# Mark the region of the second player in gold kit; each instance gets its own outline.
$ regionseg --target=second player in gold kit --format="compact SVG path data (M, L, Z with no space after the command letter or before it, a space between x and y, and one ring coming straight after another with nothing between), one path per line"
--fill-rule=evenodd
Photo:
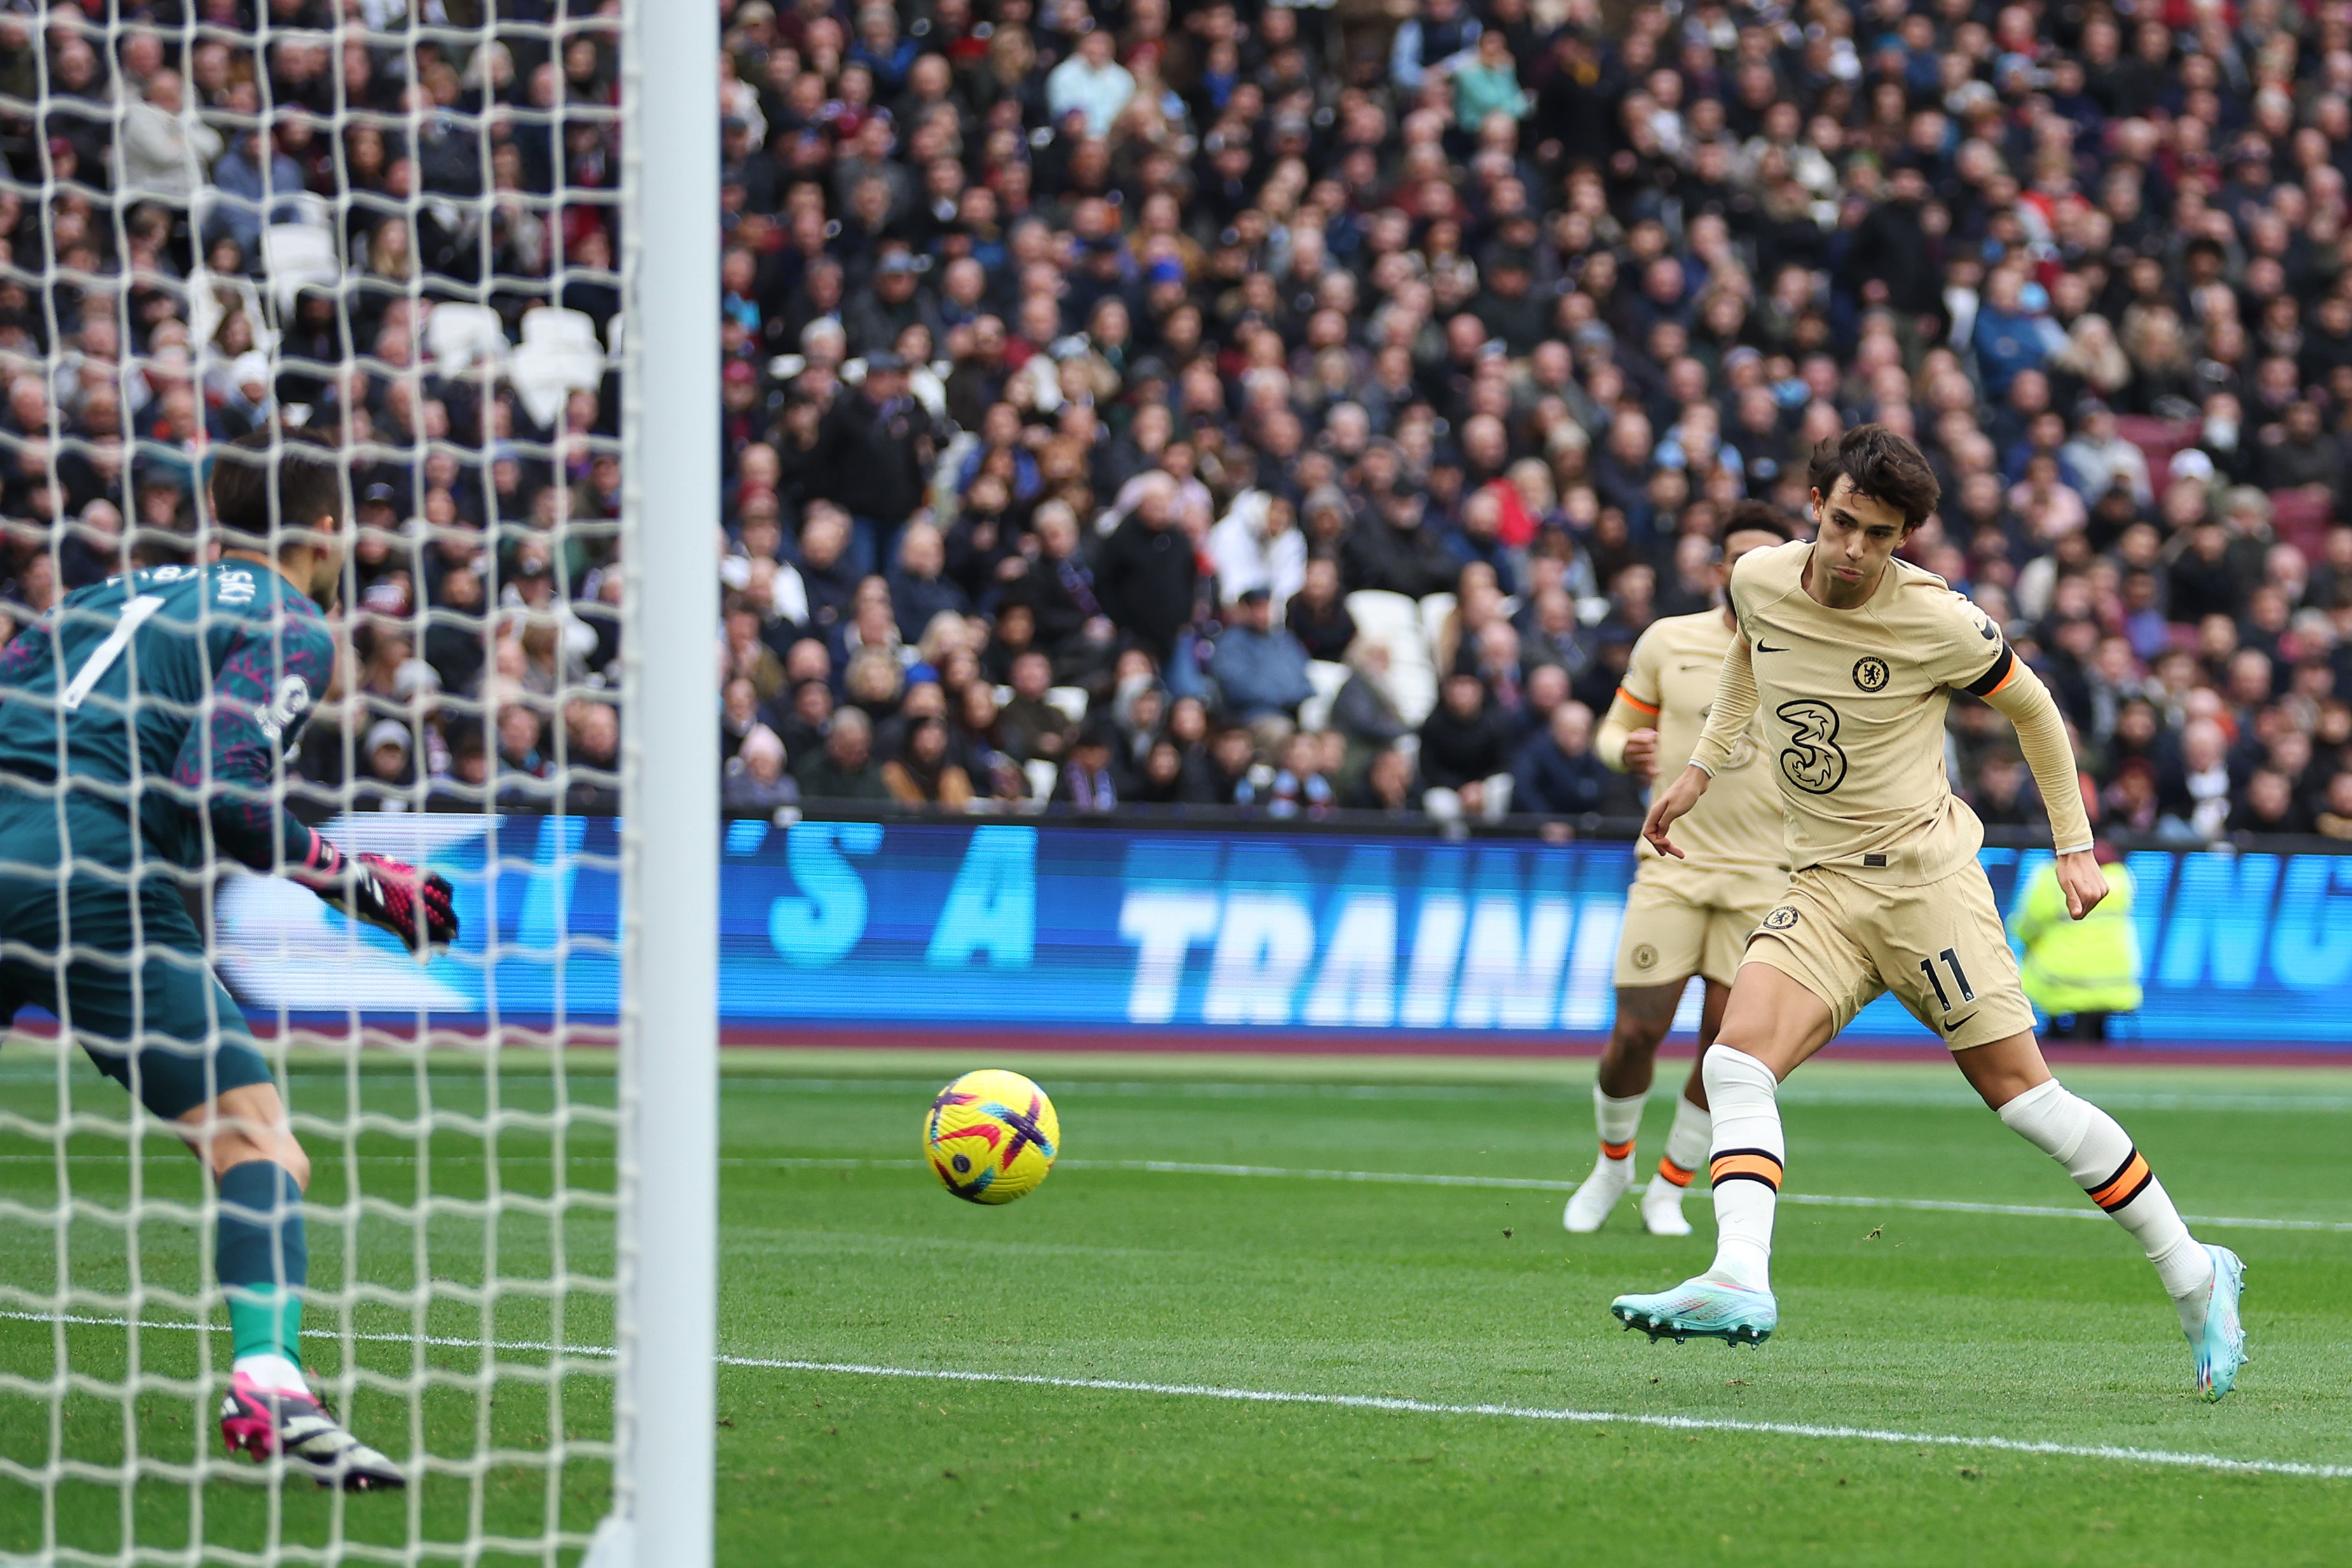
M1739 626L1688 769L1653 797L1643 836L1660 853L1685 858L1677 834L1759 724L1786 824L1790 880L1750 942L1703 1068L1713 1123L1710 1167L1719 1238L1712 1268L1670 1290L1618 1297L1612 1311L1651 1334L1761 1341L1778 1326L1769 1272L1773 1216L1786 1157L1777 1085L1889 989L1949 1045L1960 1071L2009 1127L2050 1155L2141 1245L2179 1311L2199 1391L2214 1399L2229 1393L2243 1358L2239 1258L2194 1240L2146 1159L2113 1117L2064 1090L2044 1064L1988 882L1978 859L1982 826L1948 787L1943 762L1944 715L1955 690L1981 696L2011 721L2051 816L2058 879L2075 920L2105 897L2066 729L2045 688L2007 647L1999 628L1938 577L1895 559L1895 549L1935 510L1939 488L1916 446L1881 426L1861 426L1814 453L1811 476L1816 541L1751 552L1731 575L1729 602Z
M1687 1236L1681 1198L1707 1152L1710 1123L1699 1063L1716 1033L1748 937L1787 884L1780 808L1751 726L1705 801L1685 821L1680 858L1637 843L1635 879L1627 895L1615 965L1616 1016L1596 1075L1594 1100L1600 1158L1565 1205L1564 1225L1572 1234L1598 1230L1633 1184L1635 1136L1654 1073L1655 1057L1692 977L1703 981L1697 1055L1676 1105L1663 1156L1640 1201L1640 1220L1652 1235ZM1622 682L1595 738L1595 752L1607 765L1646 782L1680 773L1702 732L1726 652L1738 635L1727 606L1654 621L1635 643ZM1792 538L1791 521L1762 502L1742 502L1725 516L1718 544L1718 590L1743 556Z

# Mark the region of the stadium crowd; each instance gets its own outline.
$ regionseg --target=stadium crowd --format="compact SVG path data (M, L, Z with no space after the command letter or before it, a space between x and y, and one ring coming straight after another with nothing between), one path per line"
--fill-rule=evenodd
M1864 419L1917 439L1945 494L1906 552L1984 605L2059 697L2108 829L2197 840L2278 832L2352 837L2352 4L2248 0L1622 5L1622 0L723 0L723 517L652 521L718 558L726 809L740 816L845 803L977 810L1237 807L1306 818L1347 810L1460 818L1633 814L1639 795L1591 754L1591 731L1643 626L1712 601L1712 531L1743 498L1802 512L1811 447ZM420 31L403 0L95 0L88 8L0 6L2 479L8 615L20 620L107 572L185 549L205 443L297 416L351 445L360 523L348 659L299 764L320 796L381 807L610 808L619 691L619 135L613 7L572 0L436 0ZM2032 781L1996 715L1962 698L1949 724L1954 780L1989 825L2039 825Z

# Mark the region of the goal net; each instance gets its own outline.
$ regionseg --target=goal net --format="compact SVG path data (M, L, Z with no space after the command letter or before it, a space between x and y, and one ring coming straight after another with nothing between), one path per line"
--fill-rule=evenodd
M665 763L638 721L653 706L709 711L709 674L666 697L640 607L639 446L634 209L637 10L612 0L113 0L0 7L0 633L48 629L52 652L0 673L0 1000L19 1010L0 1062L0 1559L63 1563L575 1563L632 1486L628 1282L646 1245L627 1211L659 1148L634 1143L643 1093L632 1026L659 991L630 995L645 864L668 855L623 814L625 789L652 798ZM299 1309L297 1355L324 1411L405 1476L404 1490L323 1489L302 1465L225 1452L222 1408L247 1352L234 1262L250 1216L182 1137L183 1103L230 1084L242 1048L257 1051L310 1167L299 1207L308 1278L268 1255ZM204 578L215 552L247 541L207 491L224 448L256 431L273 452L316 441L332 455L349 549L320 606L332 653L304 680L305 610L267 584L252 603ZM447 879L459 934L426 960L304 882L289 828L256 867L232 850L215 803L242 788L217 735L242 721L261 739L248 818L288 814L343 856L379 855ZM253 651L268 700L173 684L187 666L215 675ZM251 584L299 526L277 487L267 545L234 557ZM688 799L694 855L714 854L712 813ZM56 742L49 765L9 752L19 729Z

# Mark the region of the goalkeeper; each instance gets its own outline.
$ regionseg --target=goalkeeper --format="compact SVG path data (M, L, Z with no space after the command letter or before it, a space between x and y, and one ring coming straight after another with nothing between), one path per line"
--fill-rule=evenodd
M54 1012L95 1062L189 1142L218 1184L217 1270L229 1302L236 1360L220 1424L230 1451L282 1455L325 1484L358 1490L404 1486L401 1470L345 1431L310 1393L300 1369L299 1340L308 1260L300 1201L310 1167L241 1012L214 975L183 893L222 858L297 879L344 912L393 931L417 952L454 940L457 928L446 879L376 856L350 857L281 810L273 787L312 701L332 677L335 647L320 607L336 596L344 550L343 488L333 451L309 437L264 430L215 450L211 563L142 570L74 592L0 654L0 1020L29 1004Z

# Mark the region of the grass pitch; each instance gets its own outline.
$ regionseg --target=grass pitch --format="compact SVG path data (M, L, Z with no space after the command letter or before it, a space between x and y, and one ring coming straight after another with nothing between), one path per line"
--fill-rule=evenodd
M1610 1296L1684 1278L1709 1256L1710 1210L1695 1193L1687 1241L1641 1236L1629 1205L1596 1237L1561 1233L1561 1190L1591 1159L1589 1065L778 1055L730 1061L724 1108L719 1536L724 1563L896 1563L943 1558L1109 1563L1558 1563L1694 1552L1755 1563L2340 1563L2352 1521L2352 1398L2341 1342L2352 1236L2352 1073L2073 1068L2068 1081L2117 1113L2203 1235L2247 1258L2253 1361L2226 1404L2196 1401L2172 1314L2128 1238L1978 1104L1948 1066L1810 1065L1785 1091L1790 1182L1775 1256L1783 1327L1761 1350L1646 1342L1607 1318ZM46 1522L39 1489L0 1475L0 1551L36 1556L47 1539L111 1555L129 1544L249 1552L343 1536L389 1546L592 1523L604 1505L601 1461L538 1462L552 1432L593 1441L610 1429L608 1386L589 1370L550 1389L541 1343L610 1344L606 1303L507 1290L486 1320L480 1284L549 1278L558 1248L581 1275L609 1273L609 1224L598 1211L483 1219L460 1204L419 1226L374 1210L350 1237L313 1216L314 1279L432 1288L425 1326L446 1338L499 1340L494 1378L467 1346L319 1341L315 1365L435 1373L426 1395L363 1387L353 1415L374 1441L464 1457L487 1437L517 1462L436 1475L406 1499L341 1499L216 1477L197 1496L170 1479L68 1481ZM314 1205L345 1193L452 1195L595 1190L611 1180L601 1123L574 1123L560 1164L546 1136L453 1125L422 1144L399 1124L419 1098L480 1116L488 1081L456 1065L367 1075L355 1090L386 1121L320 1165ZM979 1064L1029 1070L1056 1099L1065 1158L1038 1194L1000 1210L956 1203L917 1162L919 1118L939 1082ZM84 1463L116 1464L127 1440L184 1464L215 1436L188 1395L158 1386L132 1412L98 1388L69 1399L58 1443ZM48 1405L20 1381L0 1390L0 1458L38 1466L52 1446ZM12 1216L0 1229L0 1281L47 1289L57 1234ZM197 1281L193 1232L152 1223L140 1236L142 1278L183 1292ZM120 1229L83 1219L69 1232L78 1282L119 1291L127 1264ZM71 1168L75 1194L118 1204L131 1175L120 1142L89 1135ZM0 1197L38 1211L57 1201L56 1162L30 1142L0 1165ZM58 1329L0 1319L0 1374L47 1379ZM119 1381L130 1335L97 1325L64 1331L78 1373ZM56 1089L20 1068L0 1094L18 1130L55 1118ZM146 1372L192 1381L195 1336L151 1331L138 1337ZM150 1194L194 1196L194 1164L157 1145L141 1173ZM296 1109L337 1114L355 1083L329 1072L295 1078ZM509 1112L553 1103L552 1079L509 1069L497 1089ZM574 1070L562 1090L576 1105L610 1105L609 1080ZM118 1090L81 1070L76 1104L119 1115ZM1663 1085L1643 1128L1643 1165L1654 1164L1671 1106ZM405 1333L409 1312L371 1305L354 1327Z

